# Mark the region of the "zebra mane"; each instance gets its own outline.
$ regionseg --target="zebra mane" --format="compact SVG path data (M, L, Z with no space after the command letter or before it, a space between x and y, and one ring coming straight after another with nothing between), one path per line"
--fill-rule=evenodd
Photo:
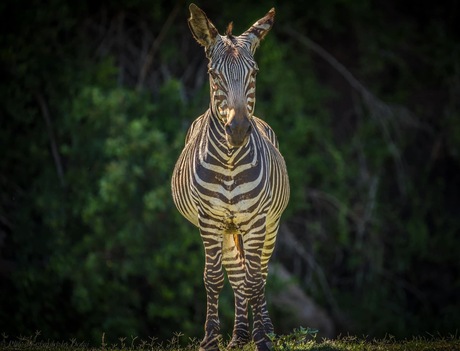
M226 34L228 38L232 38L233 36L232 32L233 28L233 21L229 23L226 30Z

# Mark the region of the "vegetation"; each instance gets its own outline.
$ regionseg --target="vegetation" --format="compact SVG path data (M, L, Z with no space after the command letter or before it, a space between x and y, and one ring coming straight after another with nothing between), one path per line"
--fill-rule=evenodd
M431 337L425 338L420 337L397 341L392 337L387 337L383 339L368 340L364 338L349 337L340 337L334 340L324 339L318 342L314 333L307 329L299 328L289 335L274 338L274 351L368 351L453 351L460 350L460 340L456 337L440 338ZM38 341L39 333L37 332L33 337L22 337L17 340L9 340L5 335L0 344L2 350L9 351L29 350L34 351L118 351L122 350L131 351L187 351L196 350L199 346L199 341L190 339L186 346L181 346L182 334L177 334L169 341L160 343L154 338L150 338L146 341L133 336L129 338L123 337L113 344L106 344L103 334L100 346L89 346L84 343L80 343L73 339L69 342ZM256 350L255 345L251 344L242 349L247 351Z
M205 308L202 280L203 254L198 231L186 222L175 209L170 196L170 176L190 122L204 111L209 103L205 56L193 39L186 24L188 2L129 0L124 1L6 0L0 3L0 117L0 331L9 335L30 335L41 329L44 340L88 340L90 345L99 345L103 334L108 346L119 342L119 335L155 336L161 342L180 329L189 338L201 337ZM460 43L458 39L458 3L453 0L435 3L427 0L379 1L314 0L250 4L244 1L198 3L221 30L233 19L235 33L241 32L275 5L277 13L275 25L258 52L259 68L256 114L273 125L288 166L293 196L283 222L274 259L295 276L297 284L327 310L339 332L381 338L389 334L408 341L394 344L397 351L418 342L412 336L426 333L456 334L460 321L459 205L460 139ZM361 350L361 340L344 339L300 344L301 349L332 350ZM228 287L221 301L224 334L230 332L234 306ZM435 340L431 349L442 350L447 339ZM287 333L282 318L274 321L280 333ZM365 343L369 350L382 344ZM16 347L9 341L3 341L3 346Z

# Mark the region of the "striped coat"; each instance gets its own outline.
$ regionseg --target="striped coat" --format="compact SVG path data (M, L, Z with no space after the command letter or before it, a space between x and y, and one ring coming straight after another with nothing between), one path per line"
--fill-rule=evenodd
M204 281L207 294L205 336L200 345L200 350L217 350L219 334L218 297L224 283L223 267L233 288L235 299L235 323L229 347L240 347L249 341L248 305L253 309L253 338L259 351L270 349L268 334L273 332L265 298L265 288L269 260L273 252L281 215L287 205L289 197L289 184L285 162L279 151L276 136L268 124L253 115L255 103L255 77L258 69L253 57L259 42L271 28L275 13L273 9L237 38L231 34L231 25L227 30L227 36L220 35L201 9L191 4L189 24L194 38L204 46L209 62L209 72L211 99L210 108L193 122L187 134L184 148L176 164L172 177L172 194L176 206L182 215L199 228L205 251Z

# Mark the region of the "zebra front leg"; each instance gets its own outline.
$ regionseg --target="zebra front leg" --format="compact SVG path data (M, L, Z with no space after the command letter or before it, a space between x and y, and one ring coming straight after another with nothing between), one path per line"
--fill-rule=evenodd
M268 314L265 297L265 281L266 275L263 274L263 251L265 239L265 227L260 233L252 233L245 237L244 243L245 247L245 257L246 271L244 291L252 308L253 314L253 331L252 335L258 351L264 351L271 350L272 346L267 334L273 331L273 327Z
M213 351L218 350L218 345L220 334L220 324L218 314L218 302L219 294L223 287L224 283L224 276L222 268L222 236L211 233L207 233L200 229L205 251L204 281L207 297L207 307L205 327L205 335L200 344L200 351Z
M250 338L248 316L248 303L247 299L244 295L244 291L245 269L243 245L241 235L233 233L233 234L224 234L223 251L223 263L225 268L234 293L235 305L235 318L232 338L227 347L230 349L235 348L241 348L249 342Z
M261 258L261 267L262 277L265 287L268 274L268 264L274 250L277 234L279 227L279 218L267 226L267 231L264 242ZM262 303L262 311L264 327L266 333L270 334L274 333L274 328L270 318L267 305L265 297Z

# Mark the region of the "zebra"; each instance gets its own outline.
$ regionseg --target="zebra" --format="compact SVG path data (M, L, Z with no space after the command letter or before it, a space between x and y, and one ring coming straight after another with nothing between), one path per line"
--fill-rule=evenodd
M205 250L204 282L207 298L205 335L200 344L200 350L218 350L219 337L218 296L224 284L223 266L234 292L235 306L235 321L229 348L241 347L250 341L248 314L248 304L252 307L253 325L252 337L259 351L271 349L269 334L273 332L273 326L268 313L265 292L269 260L274 249L280 218L288 203L289 197L289 183L285 161L278 149L278 142L274 132L266 122L254 116L256 76L258 68L253 56L260 42L270 30L274 21L275 12L273 8L239 37L232 35L232 21L224 34L220 35L213 24L199 7L191 3L188 23L193 36L204 48L206 56L209 60L210 108L192 123L185 137L185 145L176 163L171 179L173 200L180 213L199 229Z

